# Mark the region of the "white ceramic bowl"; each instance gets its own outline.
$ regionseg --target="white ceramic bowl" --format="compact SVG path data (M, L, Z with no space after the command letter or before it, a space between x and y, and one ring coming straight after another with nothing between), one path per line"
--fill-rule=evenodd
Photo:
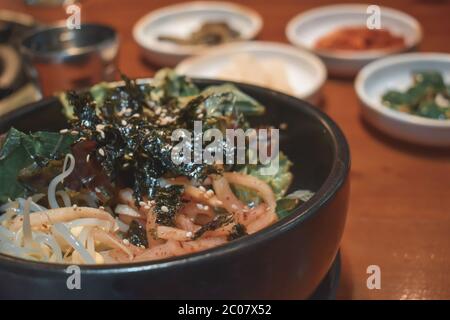
M431 119L404 113L388 108L382 104L381 97L388 89L397 89L404 90L411 86L412 82L411 71L435 70L441 72L446 83L450 83L450 54L436 53L412 53L397 55L382 59L369 64L360 71L355 81L356 92L361 102L363 116L370 123L382 131L397 138L413 143L432 146L450 147L450 120L443 120Z
M305 48L315 53L322 58L326 65L330 74L343 77L354 76L365 65L375 60L390 54L415 50L422 39L422 30L420 25L416 19L400 11L385 7L380 7L380 14L381 28L387 29L393 33L404 37L406 46L396 51L390 50L374 50L362 52L335 52L319 50L315 49L316 42L322 37L333 31L343 27L354 26L366 26L368 17L371 16L367 12L369 5L357 4L343 5L336 5L326 6L304 12L294 17L288 24L286 28L286 35L291 43L302 48Z
M194 31L198 29L203 23L210 21L226 21L231 27L240 32L241 40L249 40L254 38L260 31L262 27L262 19L258 13L253 10L243 6L226 2L206 1L194 1L168 6L151 12L140 19L135 25L133 29L133 37L143 50L144 56L151 62L160 66L174 66L183 59L189 56L201 53L208 46L187 46L159 40L157 36L164 35L171 35L181 37L186 37Z
M192 77L231 80L220 76L221 71L236 55L248 54L257 58L276 58L284 62L288 82L293 91L295 96L313 103L317 103L320 96L320 91L326 79L326 68L319 58L308 52L285 44L271 42L253 41L244 42L225 44L220 46L206 51L201 55L187 59L180 63L176 68L177 72Z

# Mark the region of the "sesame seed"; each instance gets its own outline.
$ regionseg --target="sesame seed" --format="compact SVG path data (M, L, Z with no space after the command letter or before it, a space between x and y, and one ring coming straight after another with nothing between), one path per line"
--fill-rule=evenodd
M199 189L200 191L205 192L206 192L206 189L202 186L200 186Z
M210 190L207 191L206 194L209 198L210 197L214 196L214 191L210 189Z
M96 191L94 192L101 193L101 190L97 187L96 186L94 190Z
M104 206L100 206L99 209L101 210L105 210L105 207Z
M129 245L130 243L128 239L123 239L123 243L126 245Z
M197 206L197 208L201 210L203 210L203 205L199 203L195 205Z
M101 147L98 151L98 152L101 156L105 156L105 153L103 149Z
M231 207L233 210L237 210L238 209L237 205L233 204L232 203Z
M77 207L76 203L75 205L74 203L73 208L76 209Z
M151 207L149 205L145 205L144 208L146 210L150 210Z
M163 206L162 205L161 210L166 213L169 212L169 208L168 210L167 206Z
M144 206L147 204L145 202L141 201L139 203L140 206Z
M63 129L59 131L62 135L63 134L68 133L69 130L67 129Z
M190 231L188 232L186 232L186 237L191 238L193 235L194 234Z
M90 154L87 154L86 158L86 162L89 162L90 160Z
M70 134L74 135L78 135L80 133L78 131L74 130L70 132L72 133Z
M125 126L127 125L127 121L126 120L122 120L121 123L124 127Z

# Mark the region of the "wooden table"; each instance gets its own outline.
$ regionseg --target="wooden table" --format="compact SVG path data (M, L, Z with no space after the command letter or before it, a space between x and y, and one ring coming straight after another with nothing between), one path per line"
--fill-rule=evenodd
M349 141L352 153L352 191L347 224L342 244L343 271L338 297L342 299L450 299L450 150L437 150L408 145L385 136L362 121L352 81L329 79L324 88L325 103L324 110L341 126ZM122 42L119 63L120 70L132 77L150 77L156 70L141 59L139 49L131 34L132 27L138 18L153 9L167 5L176 1L145 0L86 0L82 2L82 21L109 23L119 30ZM424 38L420 51L450 52L450 3L446 1L405 0L401 1L376 1L376 4L392 6L415 16L424 27ZM278 0L274 1L242 0L242 2L258 11L264 17L264 27L259 37L260 40L287 42L284 32L287 21L298 13L310 8L326 4L333 1ZM31 8L16 0L0 0L0 8L6 8L30 13L40 21L49 22L64 18L64 10L60 8ZM381 269L381 290L369 290L366 285L367 275L366 270L369 265L378 265Z

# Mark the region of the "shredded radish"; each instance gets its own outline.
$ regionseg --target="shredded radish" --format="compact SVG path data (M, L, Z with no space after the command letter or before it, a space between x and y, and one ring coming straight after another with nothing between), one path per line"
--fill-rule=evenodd
M124 245L113 236L110 234L100 229L97 229L93 231L94 238L99 241L111 247L122 251L127 254L130 260L134 259L133 258L133 255L131 251Z
M65 159L62 173L53 179L49 186L47 194L50 210L36 203L46 195L38 194L26 199L18 198L0 207L5 213L0 216L0 252L26 259L46 262L100 264L155 260L189 254L221 245L227 242L235 227L239 222L248 234L256 232L276 221L275 206L275 197L270 187L263 180L244 174L227 172L222 175L211 175L208 179L208 185L195 185L184 177L164 180L171 184L181 184L185 187L182 196L183 204L174 217L174 225L169 226L160 224L155 209L155 201L146 197L137 205L131 189L120 190L112 211L111 207L97 207L99 200L95 194L85 190L72 199L69 190L55 190L74 169L75 159L70 153ZM256 191L264 202L251 209L235 195L229 184L241 185ZM137 246L127 234L132 221L138 221L142 227L149 247ZM226 213L234 221L216 227L196 235L199 230L218 216L219 211ZM86 203L90 206L77 206L80 199L82 204ZM63 203L64 207L59 208L59 203Z
M239 185L255 190L259 194L269 207L269 211L275 211L276 205L276 200L273 192L269 185L265 182L253 176L236 172L227 172L223 175L231 184L235 184Z

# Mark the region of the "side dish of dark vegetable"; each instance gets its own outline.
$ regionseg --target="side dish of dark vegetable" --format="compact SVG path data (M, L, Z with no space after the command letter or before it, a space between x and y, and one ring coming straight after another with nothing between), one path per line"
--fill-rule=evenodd
M227 22L221 21L212 21L210 22L206 22L201 25L199 29L191 33L188 37L184 38L174 36L164 35L159 35L158 40L172 42L181 45L216 45L232 41L238 40L240 36L240 33L232 28Z

